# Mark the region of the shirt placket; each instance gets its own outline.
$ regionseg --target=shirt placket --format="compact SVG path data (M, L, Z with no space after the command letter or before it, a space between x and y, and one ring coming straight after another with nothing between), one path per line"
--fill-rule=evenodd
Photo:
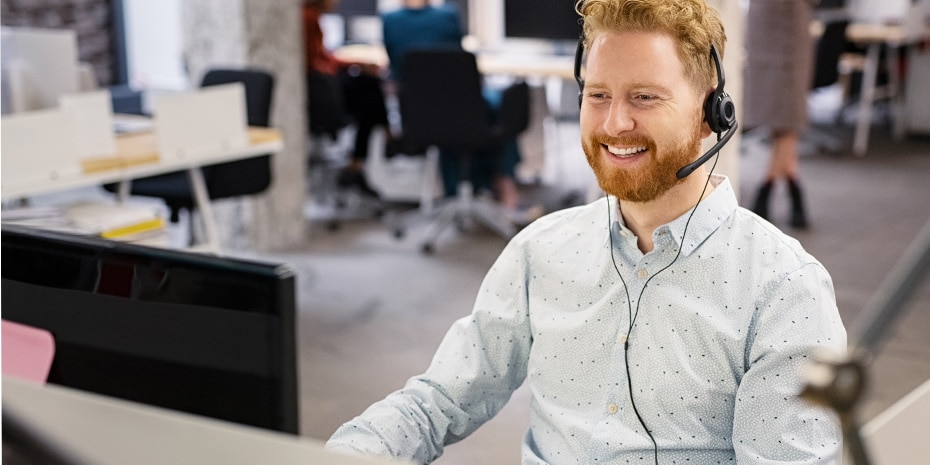
M631 340L629 320L627 316L622 319L626 324L618 328L614 343L613 358L614 380L607 391L600 420L592 433L591 458L594 463L606 462L610 460L614 452L624 448L623 438L641 437L645 435L632 407L626 367L627 345ZM632 315L635 323L638 303L648 282L669 260L673 260L678 247L666 225L654 233L654 252L643 255L638 249L636 237L628 229L621 227L618 233L621 245L614 250L618 259L617 264L628 289L630 307L621 310L627 315Z

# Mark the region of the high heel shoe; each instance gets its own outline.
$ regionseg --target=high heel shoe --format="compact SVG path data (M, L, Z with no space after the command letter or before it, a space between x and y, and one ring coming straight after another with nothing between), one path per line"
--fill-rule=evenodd
M765 219L768 219L769 211L769 199L773 183L772 180L768 180L759 187L752 209L756 214Z
M789 178L788 180L789 190L791 201L791 207L790 226L794 228L806 228L808 224L804 203L802 191L796 180Z

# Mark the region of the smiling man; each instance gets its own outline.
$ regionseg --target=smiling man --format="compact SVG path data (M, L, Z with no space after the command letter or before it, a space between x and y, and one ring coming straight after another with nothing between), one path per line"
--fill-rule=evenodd
M530 426L522 446L523 464L664 463L837 464L843 445L837 421L830 412L801 401L802 372L816 348L845 350L846 334L837 310L830 275L797 241L739 205L727 178L709 173L704 164L715 151L701 154L701 140L717 132L720 147L736 127L719 62L726 38L718 14L701 0L586 0L577 8L584 19L584 81L580 77L582 146L606 196L590 204L555 212L532 223L509 243L484 279L472 313L453 324L427 371L338 429L327 444L329 448L432 462L446 446L463 438L495 415L524 382L532 393Z

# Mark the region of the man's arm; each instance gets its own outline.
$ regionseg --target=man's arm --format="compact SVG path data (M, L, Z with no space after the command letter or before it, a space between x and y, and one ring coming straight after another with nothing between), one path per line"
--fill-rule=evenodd
M839 464L842 454L842 437L837 418L829 410L813 405L798 397L803 385L803 372L812 361L811 355L818 347L841 351L846 350L846 334L837 309L832 283L828 274L819 264L810 263L791 273L774 286L757 309L750 340L746 349L746 371L740 382L736 398L733 428L733 443L738 463L756 463Z
M420 463L429 463L441 455L444 446L461 440L495 415L509 399L513 391L522 384L526 373L526 362L531 344L525 282L521 257L513 250L505 250L484 279L472 314L457 321L446 334L426 372L409 380L404 387L366 409L362 414L340 427L326 444L327 448L407 459Z

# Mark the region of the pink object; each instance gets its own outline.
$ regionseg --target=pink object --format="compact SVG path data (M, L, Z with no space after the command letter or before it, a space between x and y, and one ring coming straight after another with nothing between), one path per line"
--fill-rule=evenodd
M2 320L2 346L0 350L2 354L2 372L4 376L11 376L41 383L46 382L54 356L55 348L54 338L51 333L45 330L9 321Z

